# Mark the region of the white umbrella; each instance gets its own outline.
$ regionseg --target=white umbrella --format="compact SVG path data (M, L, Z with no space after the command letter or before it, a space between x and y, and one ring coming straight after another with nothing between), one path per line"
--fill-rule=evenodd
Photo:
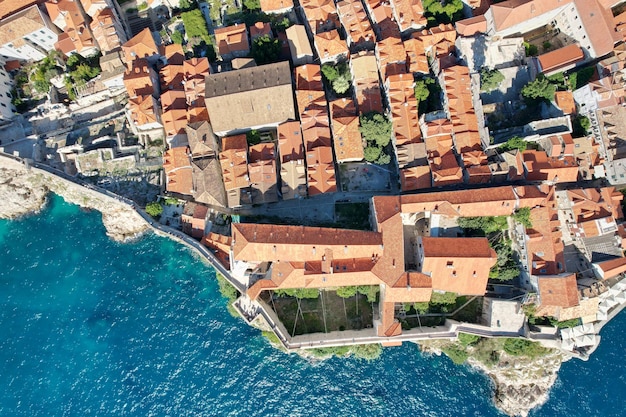
M598 311L597 315L596 316L597 320L606 320L608 317L606 313L606 311Z
M582 329L585 334L595 334L595 330L593 325L589 323L582 325Z
M563 328L565 329L561 329L561 336L563 340L563 341L568 340L573 338L572 330L569 328Z
M572 351L573 351L575 347L574 342L570 339L568 339L563 341L561 346L563 350Z
M626 293L622 291L615 296L615 300L620 304L624 303L626 300Z

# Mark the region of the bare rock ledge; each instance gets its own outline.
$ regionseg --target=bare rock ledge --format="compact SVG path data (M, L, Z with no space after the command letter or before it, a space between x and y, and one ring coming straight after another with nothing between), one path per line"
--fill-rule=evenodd
M101 212L104 225L110 238L117 241L125 241L136 238L146 231L149 227L145 220L133 209L124 203L115 199L43 171L32 169L28 171L19 165L9 167L0 167L0 218L11 219L39 211L45 205L47 193L52 192L61 196L69 203L75 204L84 208L93 209Z

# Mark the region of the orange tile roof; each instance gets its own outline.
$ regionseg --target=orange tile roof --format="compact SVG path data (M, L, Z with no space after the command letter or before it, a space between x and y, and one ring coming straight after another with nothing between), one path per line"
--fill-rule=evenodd
M175 109L180 110L187 110L185 93L182 91L172 90L168 90L161 95L161 106L164 112Z
M578 166L574 157L568 156L561 158L548 157L545 151L525 150L522 155L527 172L526 176L527 180L534 181L576 182L578 177Z
M577 306L579 303L578 291L575 274L569 274L560 276L540 277L538 279L538 286L541 306L572 307Z
M12 15L33 5L43 3L47 0L6 0L4 1L0 1L0 19L6 18Z
M252 224L238 223L232 225L233 256L238 260L288 261L295 260L299 262L314 261L321 261L327 256L339 259L370 258L374 255L382 252L382 237L380 233L364 231L298 226L284 226L264 224Z
M171 109L162 113L161 118L167 136L170 137L180 134L185 134L185 128L187 125L187 113L185 109Z
M434 237L422 237L417 240L423 255L421 262L421 271L432 278L432 286L434 290L452 292L463 295L481 295L485 294L490 269L495 265L497 258L497 253L490 247L487 238L456 238Z
M192 174L192 169L189 156L187 154L187 147L177 147L168 150L165 152L163 165L166 175L166 189L171 192L190 195L193 189Z
M404 31L411 28L417 28L427 26L427 20L424 14L423 6L421 1L401 0L391 0L391 4L393 8L395 19L399 26L401 31Z
M175 43L167 45L159 45L160 54L165 57L168 64L183 65L183 61L185 60L185 54L183 50L182 45Z
M145 95L143 96L131 97L129 100L129 110L131 119L136 126L140 126L152 123L159 123L155 109L156 105L156 100L150 95Z
M541 67L541 71L547 73L552 72L584 60L585 56L581 47L576 44L571 44L561 48L560 48L538 56L538 60Z
M320 146L311 150L307 150L306 154L307 164L307 179L309 195L314 195L329 192L334 192L337 190L336 183L336 179L331 147Z
M99 10L93 15L93 20L90 25L93 35L100 49L105 52L111 51L121 46L121 41L116 29L117 22L113 10L107 7Z
M496 30L499 31L512 27L546 13L564 6L562 0L509 0L500 3L492 4L490 10L493 15L493 22Z
M378 42L377 43L375 49L378 61L378 65L380 69L380 74L382 79L385 80L387 76L387 67L391 65L398 64L404 66L406 69L407 57L407 53L400 36L395 37L389 37Z
M338 27L338 18L334 1L332 0L301 0L300 4L313 34Z
M374 111L381 113L383 112L377 62L374 52L369 51L367 52L363 51L355 55L352 55L350 59L350 65L353 78L353 85L357 102L358 112L362 114Z
M603 279L609 279L617 276L622 273L626 272L626 258L622 257L617 258L597 263L597 266L602 270L603 274Z
M352 99L340 98L330 103L332 119L332 123L333 143L336 157L338 162L355 161L359 161L364 158L363 141L359 129L359 119Z
M323 91L322 79L321 70L320 66L316 64L305 64L294 69L295 77L295 90L308 90Z
M170 64L163 67L159 72L161 87L162 91L171 90L177 90L181 92L185 90L184 79L183 65L176 65Z
M262 202L277 201L277 196L275 190L277 182L276 170L275 147L274 143L261 143L248 148L248 167L250 186L255 189L260 190L261 194L259 200L255 198L254 201L262 201Z
M207 108L202 100L197 100L194 104L189 107L187 111L187 119L189 124L198 122L203 121L209 121L209 117Z
M476 115L474 111L471 91L470 86L469 68L457 65L452 67L444 69L441 73L440 78L442 81L446 99L446 104L453 126L455 144L457 151L461 153L473 150L483 149L478 132L478 123Z
M146 58L159 53L159 51L149 28L146 28L138 34L122 45L122 50L124 54L125 61L129 66L132 61L138 58Z
M315 34L314 41L315 47L319 56L322 61L344 55L347 56L349 51L345 41L341 39L337 30L331 30L331 31Z
M219 157L226 191L246 187L250 185L250 181L247 168L247 141L245 135L236 135L238 136L224 137L222 140L222 152L219 153Z
M373 42L375 42L375 36L366 13L360 0L342 0L337 3L337 10L341 22L347 35L349 43L356 45Z
M410 39L404 41L403 44L407 54L407 63L409 72L414 73L418 72L428 74L430 70L429 69L429 65L424 45L421 39L410 38Z
M277 132L280 158L281 162L285 163L289 161L300 160L304 160L304 151L302 134L300 128L300 123L297 121L290 121L279 124L277 128Z
M415 98L413 87L413 74L399 74L387 77L386 84L387 94L389 99L393 129L396 140L396 144L400 146L404 144L421 142L421 132L419 127L419 123L417 109L417 102Z
M579 13L581 22L589 37L590 42L593 47L596 56L599 57L610 53L613 49L614 44L621 40L622 37L615 31L615 21L610 8L605 8L596 0L573 0Z
M97 47L93 38L90 28L89 28L77 3L69 0L57 0L55 1L49 1L45 3L46 8L50 17L54 24L64 31L69 37L73 43L77 52L80 53L89 48L93 48Z
M468 37L487 32L487 23L486 18L482 15L473 17L457 21L455 24L456 32L461 36Z
M584 237L589 237L596 236L607 233L613 233L616 229L615 221L623 217L621 206L623 196L621 192L616 191L615 187L606 187L602 188L589 188L583 189L567 190L567 195L570 201L574 219L578 227L571 231L575 233L579 233Z
M318 125L304 129L304 125L302 125L304 130L302 130L303 135L303 139L305 146L305 150L308 151L312 150L318 147L331 147L331 132L329 127L327 126Z
M145 59L137 59L131 63L131 67L125 71L123 78L123 82L130 97L146 95L150 95L154 92L153 81L151 76L153 71Z
M244 52L249 51L250 47L248 41L248 32L244 24L236 25L215 29L215 39L219 54L222 56L226 56L238 52Z
M260 0L260 5L261 11L266 13L270 12L276 12L284 10L293 9L294 3L293 5L293 0Z
M445 191L400 196L400 206L403 213L413 213L429 211L453 217L464 217L481 216L487 213L494 216L503 215L511 215L515 209L518 199L518 194L524 193L516 193L511 186L487 188L478 192L472 190ZM543 202L534 200L535 195L529 193L528 197L520 195L520 206L534 206ZM378 199L382 197L374 197L374 203ZM528 198L529 204L525 203Z
M402 168L400 171L401 191L409 191L433 187L432 186L432 180L430 168L427 164L423 166L417 166L406 168Z
M555 101L557 105L563 112L563 113L567 115L576 113L576 107L573 96L573 93L569 91L557 91L555 94Z
M536 207L531 210L530 218L532 226L526 230L527 237L526 242L527 257L531 274L536 275L554 275L564 272L564 257L563 253L564 247L561 237L560 224L556 210L549 207Z
M429 159L433 180L434 186L441 186L455 184L463 183L463 172L461 167L459 166L455 156L451 151L441 156L437 156Z
M250 26L249 29L250 38L253 39L260 36L267 35L268 35L272 36L272 32L270 23L268 22L262 22L258 21L260 22L255 22L254 25Z

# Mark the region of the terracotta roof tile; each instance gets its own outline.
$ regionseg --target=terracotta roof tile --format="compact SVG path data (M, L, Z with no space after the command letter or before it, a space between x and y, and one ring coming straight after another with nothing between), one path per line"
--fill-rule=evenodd
M562 275L546 277L539 277L538 282L540 301L541 306L573 307L579 304L578 290L576 282L576 274L568 274L566 275Z

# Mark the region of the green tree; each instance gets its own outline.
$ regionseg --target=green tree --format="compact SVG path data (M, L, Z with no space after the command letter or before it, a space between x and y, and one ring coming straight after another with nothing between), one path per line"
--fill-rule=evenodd
M556 87L554 84L550 83L548 79L544 77L538 77L538 78L524 86L521 92L522 96L528 99L539 100L544 100L549 101L553 100L556 91Z
M579 115L573 119L573 131L572 133L574 137L582 137L587 135L589 130L591 127L591 123L588 117L583 115Z
M375 112L369 112L371 113L364 114L360 116L360 127L359 129L363 137L368 143L372 142L380 147L384 147L388 145L391 139L392 129L392 123L382 114Z
M413 304L413 308L415 309L418 314L425 314L429 309L429 303L427 302L417 302Z
M493 90L497 88L500 83L505 79L504 75L496 69L492 70L486 69L482 69L480 75L481 87L481 91L488 92Z
M171 37L172 42L176 43L177 44L183 44L184 38L183 34L180 31L176 30L174 31L173 31L170 37Z
M201 11L197 9L189 11L180 14L183 22L188 39L195 38L203 40L207 45L211 45L211 40L209 34L206 22L203 15Z
M427 100L430 95L430 91L429 86L434 83L433 79L429 77L416 81L414 89L414 94L418 103L422 102Z
M183 11L188 11L192 9L192 5L190 1L191 0L179 0L179 8Z
M284 17L276 20L273 24L274 29L278 32L285 32L287 28L288 28L294 24L289 20L289 18L288 17Z
M507 216L478 216L476 217L461 217L457 219L457 223L461 228L466 229L482 230L486 234L502 231L508 228Z
M255 145L261 143L261 139L260 134L257 130L251 130L246 133L246 137L248 145Z
M322 73L328 82L332 83L333 81L339 77L339 72L337 68L333 65L328 63L326 63L322 65L321 70Z
M536 45L530 44L526 42L523 42L525 49L526 56L537 56L538 52L538 49Z
M253 11L254 10L260 10L260 0L243 0L243 4L245 8L245 9Z
M278 39L273 39L268 35L263 35L255 39L252 44L251 53L257 64L262 65L277 62L281 51L281 46Z
M545 52L549 51L552 46L552 44L548 41L544 41L542 46L543 46L544 53Z
M96 77L101 71L100 67L92 67L85 63L82 63L76 67L76 70L71 73L71 75L75 82L78 82L79 80L86 81Z
M303 299L315 299L319 297L319 290L315 288L298 288L296 289L290 289L276 290L275 293L276 295L284 297L285 296L293 297Z
M511 138L506 142L502 145L500 146L500 150L504 152L509 151L516 149L517 149L521 151L525 151L527 148L528 143L522 138L516 136L512 138Z
M368 302L372 303L376 301L376 298L378 293L380 289L379 286L370 286L366 285L364 286L357 286L357 291L361 294L366 296Z
M381 148L377 146L367 146L364 150L364 156L365 160L369 162L373 162L377 161L380 156L382 152Z
M159 203L155 201L147 204L145 209L146 213L155 218L161 215L163 211L163 208L160 203Z
M568 77L568 85L571 90L575 90L580 88L587 84L593 76L595 72L595 65L590 67L586 67L572 73Z
M349 79L343 76L341 76L337 78L332 82L332 87L334 91L338 94L343 94L347 92L350 88L351 84Z
M381 151L381 153L380 157L374 162L378 165L386 165L390 163L391 161L391 156Z
M447 292L442 293L440 292L433 292L431 297L430 304L439 305L450 305L456 303L457 293Z
M523 225L527 228L528 228L532 227L532 223L530 218L530 214L531 210L527 207L524 207L519 209L514 213L513 217L515 221Z
M357 293L357 287L355 286L347 286L345 287L338 287L336 291L337 296L338 296L342 298L350 298L356 295Z
M422 0L425 15L428 19L430 24L451 23L460 19L463 17L463 2L460 0Z

